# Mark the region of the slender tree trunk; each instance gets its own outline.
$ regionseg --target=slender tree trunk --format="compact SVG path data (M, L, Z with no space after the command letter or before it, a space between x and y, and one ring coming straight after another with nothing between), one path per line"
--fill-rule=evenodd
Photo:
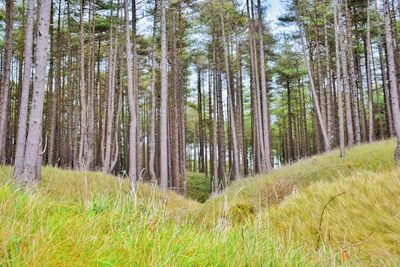
M237 141L236 128L236 122L233 105L232 96L233 92L232 91L230 80L230 74L228 54L228 48L225 34L224 23L224 19L222 14L221 13L222 33L222 38L224 49L224 55L227 80L228 93L230 113L231 127L232 140L233 152L233 172L232 176L233 180L237 179L240 175L239 156Z
M369 139L368 137L369 142L373 142L374 138L374 119L373 98L372 84L371 61L371 40L370 19L371 15L370 8L370 0L367 0L367 28L366 49L366 65L367 79L368 95L368 99L369 121Z
M329 42L328 37L328 32L327 23L326 12L324 12L324 39L326 58L326 74L328 78L328 81L326 86L327 90L326 94L327 96L327 131L329 136L330 142L331 145L334 137L333 129L334 119L333 105L332 96L332 91L334 90L333 79L331 61L331 51Z
M13 34L14 1L6 1L6 25L4 53L4 57L2 67L3 70L1 78L0 91L1 102L0 113L0 164L4 164L6 159L6 142L8 119L8 113L10 85L10 71L12 56Z
M157 184L157 179L154 166L155 158L155 135L156 113L156 87L155 89L156 83L156 23L157 5L157 1L155 1L154 11L153 33L152 56L152 69L151 92L151 121L150 125L149 146L149 160L148 165L150 178L153 184Z
M168 123L167 119L168 105L168 80L167 57L167 48L166 15L166 0L161 0L161 63L160 61L161 69L161 87L160 110L160 186L163 191L167 190L168 184Z
M15 161L14 172L14 177L17 178L21 176L23 172L24 166L24 159L26 139L26 133L28 113L29 97L30 86L31 80L31 74L33 38L33 28L35 1L33 0L28 0L27 3L26 26L25 31L24 45L25 49L24 56L25 60L24 67L24 72L22 88L19 111L18 127L18 131L16 145Z
M307 50L307 46L305 42L305 33L301 22L299 18L297 18L299 26L301 33L301 41L304 59L306 62L309 79L311 92L314 103L314 108L315 106L318 122L322 132L324 143L324 147L326 151L330 151L331 147L326 129L325 123L323 120L321 111L317 94L316 95L315 84L313 78L314 77L310 61L308 56ZM316 130L318 130L317 128L316 126Z
M345 95L345 99L346 121L347 131L348 143L349 147L353 147L354 143L354 137L353 122L351 106L351 90L349 82L350 77L349 76L348 68L348 64L346 52L347 43L348 41L344 33L345 29L344 23L340 18L342 18L342 13L341 8L338 11L339 24L340 46L340 51L341 61L343 73L343 82Z
M19 180L22 184L29 184L34 183L39 180L41 159L40 148L42 129L44 99L45 95L47 55L48 49L50 12L51 0L41 0L39 7L39 15L38 13L39 20L37 36L36 51L36 62L31 109L29 120L29 126L26 144L26 147L24 163L24 171Z
M360 120L359 116L358 103L358 97L355 67L354 64L353 41L352 26L352 16L348 4L348 0L345 1L346 18L347 38L347 42L344 42L347 44L348 56L349 70L350 90L349 92L352 93L352 112L353 122L354 136L356 144L360 144L361 140Z
M387 46L388 56L389 78L390 85L391 101L392 105L394 126L396 134L397 140L397 147L395 151L394 156L395 160L400 160L400 113L398 93L397 79L395 59L394 46L392 31L392 27L390 17L389 0L384 0L385 25L386 42Z
M258 26L259 42L260 58L261 86L262 108L263 137L264 141L264 149L265 163L266 171L269 171L273 169L271 158L270 136L269 113L269 107L267 89L266 72L265 63L264 42L263 37L264 39L263 28L262 16L261 5L261 0L258 0L258 21L259 25Z
M385 99L385 104L386 110L387 120L389 131L389 135L392 136L394 135L394 129L392 112L390 96L390 91L387 72L386 63L386 57L384 54L383 50L384 50L382 42L382 37L381 30L380 30L383 26L381 21L380 16L377 16L377 20L378 48L380 60L381 75L382 75L383 90ZM377 1L373 1L375 2L375 12L379 14L378 10L379 12Z
M343 106L342 95L342 79L340 61L340 44L341 40L339 30L340 26L339 24L340 4L339 0L334 0L334 13L335 35L336 61L336 65L337 81L336 80L337 88L337 94L338 112L339 122L338 120L339 128L339 140L340 154L343 159L345 156L345 145L344 122Z
M52 98L51 99L51 110L50 117L51 115L50 124L49 146L48 149L48 165L54 165L53 158L54 160L55 152L56 131L57 117L57 107L58 93L61 88L61 65L62 47L61 24L61 0L59 0L58 8L57 35L57 68L56 81L56 85L54 89L51 93Z
M124 4L125 6L124 11L125 31L126 53L127 72L128 80L128 98L130 115L129 136L129 176L131 183L131 188L132 192L136 192L137 186L137 176L136 153L138 153L136 143L136 133L137 123L136 110L135 93L133 86L132 58L131 47L129 20L128 0L124 0Z
M84 15L84 1L80 0L80 21L79 44L79 75L79 89L80 93L81 115L81 123L80 121L81 126L79 154L79 161L81 169L87 169L88 167L86 164L84 156L87 145L87 106L86 99L85 76L85 66L84 59L85 61L84 44L84 23L83 19Z

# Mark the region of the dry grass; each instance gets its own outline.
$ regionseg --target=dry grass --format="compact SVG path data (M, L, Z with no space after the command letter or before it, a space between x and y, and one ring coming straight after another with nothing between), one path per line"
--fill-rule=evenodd
M348 151L346 160L339 159L337 151L305 160L291 166L284 167L269 174L235 182L226 193L209 200L204 205L171 192L165 194L147 184L140 184L137 198L133 199L129 192L129 182L101 173L85 173L43 167L43 181L39 186L27 191L16 189L10 182L12 171L10 167L0 167L0 266L9 266L160 266L322 266L333 265L369 266L386 265L398 266L400 262L400 170L394 163L392 157L394 141L386 141L358 147ZM202 196L202 188L208 187L199 176L192 181L196 187L192 191L193 197ZM320 228L321 213L326 204ZM336 195L344 193L327 204Z

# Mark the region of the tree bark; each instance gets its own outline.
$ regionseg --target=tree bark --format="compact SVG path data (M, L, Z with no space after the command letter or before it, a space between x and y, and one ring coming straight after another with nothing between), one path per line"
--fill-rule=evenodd
M339 122L338 120L339 128L339 140L340 154L343 159L345 156L345 144L344 121L343 107L342 94L342 79L340 61L340 41L341 43L340 32L339 18L340 10L340 4L339 0L334 0L334 14L335 36L336 60L336 70L337 82L336 80L337 88L337 98L338 112Z
M167 51L167 43L166 20L166 0L161 0L161 60L160 64L161 72L161 87L160 110L160 184L161 190L167 190L168 184L168 123L167 119L168 105L168 86Z
M390 17L389 0L384 0L385 25L386 42L387 46L388 56L389 78L390 85L391 101L393 113L393 117L394 125L395 130L397 139L397 147L395 151L394 156L395 160L400 161L400 113L398 93L397 79L395 59L394 46L392 31L392 27Z
M137 123L136 110L135 93L133 86L132 58L131 47L130 31L129 24L129 19L128 0L124 0L124 6L125 4L124 13L125 32L126 52L127 73L128 81L128 98L130 115L129 136L129 176L131 183L131 188L132 192L136 192L137 188L137 175L136 155L137 151L136 140L137 135L136 133Z
M24 39L24 46L25 50L24 55L25 60L24 67L24 72L22 88L19 111L18 128L15 157L14 176L16 179L22 175L24 167L24 159L26 140L26 133L28 113L29 97L31 78L32 70L31 72L32 62L33 34L33 29L35 1L33 0L27 0L27 6L26 23Z
M45 95L47 55L48 49L50 12L51 0L41 0L39 7L39 15L38 13L39 20L37 36L36 51L36 61L31 110L29 120L29 126L26 144L24 172L19 180L22 184L31 184L37 182L40 178L40 169L41 157L40 148L42 129L44 99Z
M6 1L6 25L4 53L4 57L2 66L3 70L1 78L0 91L1 102L0 113L0 164L4 164L6 160L6 142L8 119L8 114L10 83L10 71L12 56L13 33L14 1Z

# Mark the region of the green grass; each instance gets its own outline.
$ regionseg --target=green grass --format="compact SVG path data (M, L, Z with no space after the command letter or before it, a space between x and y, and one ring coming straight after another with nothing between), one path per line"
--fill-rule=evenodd
M394 140L357 147L348 151L346 160L339 159L337 151L302 161L264 175L238 181L228 188L227 193L214 197L203 204L183 197L171 192L165 194L146 184L140 184L137 198L133 199L129 192L129 183L109 175L68 171L44 167L42 184L25 192L11 185L12 168L0 166L0 266L163 266L325 266L334 265L367 266L399 266L400 259L400 170L393 161ZM188 178L188 196L201 202L208 195L209 181L201 174L189 173ZM323 208L330 200L342 192L346 192L329 203L321 217Z
M204 203L209 197L211 193L211 185L210 178L206 177L204 173L201 173L189 172L187 176L187 194L189 198L196 200L201 203Z

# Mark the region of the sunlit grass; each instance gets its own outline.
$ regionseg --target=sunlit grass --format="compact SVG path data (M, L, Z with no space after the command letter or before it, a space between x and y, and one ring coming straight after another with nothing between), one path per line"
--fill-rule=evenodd
M12 168L0 166L0 266L203 266L319 266L340 265L365 266L387 265L398 266L400 262L400 170L393 161L394 141L385 141L348 150L346 160L339 159L337 151L305 160L291 166L284 167L269 174L235 182L226 193L208 200L204 205L171 192L163 193L147 184L140 184L136 199L131 196L128 181L100 173L67 171L47 167L43 167L43 179L39 186L28 190L20 190L11 183ZM203 200L208 194L209 184L204 175L190 173L188 180L188 195L193 199ZM344 192L327 205L328 201ZM325 213L321 215L326 204Z

